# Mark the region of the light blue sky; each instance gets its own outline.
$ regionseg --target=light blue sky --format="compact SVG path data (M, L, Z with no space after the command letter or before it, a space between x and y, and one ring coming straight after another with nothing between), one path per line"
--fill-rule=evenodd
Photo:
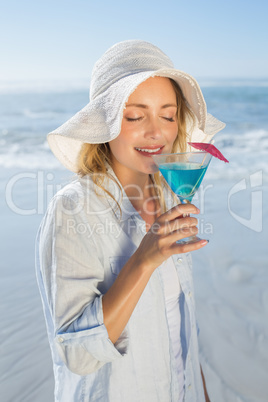
M43 80L54 79L73 80L88 79L94 63L108 47L121 40L137 38L153 42L169 55L176 67L198 77L215 77L268 78L268 31L267 26L268 0L183 0L156 1L148 0L119 1L97 0L25 0L21 1L7 0L1 5L0 26L0 81L9 80Z

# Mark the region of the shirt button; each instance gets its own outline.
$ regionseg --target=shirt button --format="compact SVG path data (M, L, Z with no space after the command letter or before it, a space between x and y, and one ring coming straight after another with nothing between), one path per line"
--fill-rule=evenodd
M64 338L60 336L59 338L58 336L58 340L61 344L64 340Z
M192 385L190 383L188 386L188 389L191 389Z
M178 258L177 261L177 263L182 263L182 258Z
M191 299L192 295L192 292L190 291L189 290L188 295Z

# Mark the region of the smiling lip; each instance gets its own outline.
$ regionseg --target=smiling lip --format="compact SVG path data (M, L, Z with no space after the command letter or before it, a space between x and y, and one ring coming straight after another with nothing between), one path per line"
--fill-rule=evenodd
M135 150L139 152L141 154L148 157L149 156L156 155L161 153L164 146L152 146L150 147L145 147L139 148L141 147L135 147Z

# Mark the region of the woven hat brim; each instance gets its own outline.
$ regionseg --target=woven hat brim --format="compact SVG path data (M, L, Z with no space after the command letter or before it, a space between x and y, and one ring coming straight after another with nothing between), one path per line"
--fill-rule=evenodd
M192 130L191 141L196 137L201 138L203 132L203 142L208 142L204 139L211 134L206 130L207 120L207 113L206 104L199 86L195 79L189 75L179 70L169 68L155 71L150 71L142 72L125 77L111 85L108 89L98 96L66 122L55 130L48 134L48 143L53 153L66 168L76 173L78 170L77 161L80 150L83 143L89 143L93 144L109 142L118 136L121 130L121 125L124 107L129 97L140 84L149 78L154 76L158 76L170 78L179 84L186 99L190 107L196 118L196 128ZM214 134L222 129L222 123L214 118ZM215 124L216 121L220 123L217 128Z

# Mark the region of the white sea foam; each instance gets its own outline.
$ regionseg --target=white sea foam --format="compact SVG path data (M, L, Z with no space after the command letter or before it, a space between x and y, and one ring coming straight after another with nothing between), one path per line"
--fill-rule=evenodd
M0 166L7 169L11 168L28 169L54 169L59 170L63 169L62 165L59 162L54 156L50 150L47 142L45 142L36 147L23 145L25 147L18 143L14 143L6 147L6 151L4 153L0 153ZM5 141L2 139L3 143Z
M42 169L46 169L61 170L64 168L53 155L48 156L47 153L40 153L38 154L29 154L26 158L25 156L21 157L16 157L9 155L11 154L5 155L0 155L0 166L7 169L13 168L24 169L35 169L33 170Z
M215 159L210 163L214 168L209 167L206 174L206 179L210 178L215 179L220 178L224 180L239 178L257 171L262 170L265 180L268 176L268 131L263 129L256 130L251 130L238 135L235 133L229 133L219 134L214 144L221 150L225 157L229 160L229 165Z

